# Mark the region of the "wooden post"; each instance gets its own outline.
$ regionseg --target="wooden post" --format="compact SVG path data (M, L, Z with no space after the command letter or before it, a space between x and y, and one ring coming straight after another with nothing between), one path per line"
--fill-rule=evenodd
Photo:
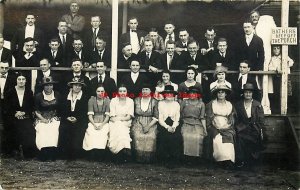
M117 67L118 43L118 11L119 1L117 0L113 0L115 1L112 1L112 37L112 46L111 55L112 59L111 62L111 66L110 77L117 81Z
M123 13L122 17L123 15L122 24L122 34L126 33L127 29L127 24L128 10L128 4L127 0L124 0L123 3Z
M288 51L288 45L282 45L282 70L281 89L281 113L282 115L286 115L287 113L287 100L288 96L287 91L288 75L287 71L288 67L287 63ZM281 27L288 27L289 17L289 0L282 0L281 17Z

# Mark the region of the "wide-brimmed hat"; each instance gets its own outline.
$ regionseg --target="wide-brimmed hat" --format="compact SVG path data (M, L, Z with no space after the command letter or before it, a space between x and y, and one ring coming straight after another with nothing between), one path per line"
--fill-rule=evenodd
M221 66L217 66L214 73L214 77L216 78L217 74L222 73L227 73L228 69L227 67Z
M164 89L165 90L160 93L163 94L167 94L171 93L175 95L179 94L177 93L179 92L175 91L173 86L171 85L166 85Z
M247 83L243 85L243 89L241 89L242 93L246 90L253 91L255 91L256 90L253 84L251 83Z
M49 84L56 84L57 82L56 80L55 82L51 76L47 77L42 78L41 85L43 86Z
M86 83L85 85L84 80L78 77L75 77L71 80L73 81L68 82L68 86L72 86L74 84L81 84L82 86L86 86Z
M214 95L218 92L222 90L226 92L226 94L232 93L231 92L231 88L224 84L220 84L222 85L217 85L216 87L211 90L211 93Z

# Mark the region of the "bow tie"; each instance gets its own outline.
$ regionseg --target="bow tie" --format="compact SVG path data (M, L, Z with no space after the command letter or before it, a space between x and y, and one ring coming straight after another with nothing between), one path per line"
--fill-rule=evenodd
M131 32L137 32L137 30L131 30Z
M6 78L6 75L1 75L0 78Z

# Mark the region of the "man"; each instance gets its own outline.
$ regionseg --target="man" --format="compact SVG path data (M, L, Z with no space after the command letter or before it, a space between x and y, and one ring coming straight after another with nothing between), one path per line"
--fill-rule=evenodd
M51 65L48 59L44 58L42 59L41 59L39 63L40 65L41 70L38 70L36 81L35 90L35 94L42 92L43 89L41 85L44 77L49 77L50 75L53 79L53 80L58 82L58 84L55 89L56 90L59 92L63 91L62 90L62 86L60 84L61 79L59 74L54 72L50 70Z
M216 66L223 66L227 67L230 71L234 71L238 70L238 66L236 64L236 60L233 52L228 49L228 45L227 40L226 38L219 38L217 44L217 49L212 52L212 55L210 60L209 61L209 70L215 70Z
M99 37L107 37L107 35L100 26L101 26L101 17L99 16L92 16L91 19L91 25L92 27L87 30L84 34L84 43L87 51L90 52L95 51L96 49L96 38Z
M131 63L132 59L135 59L137 55L132 52L132 48L131 44L127 43L124 43L122 49L122 53L119 55L118 60L118 68L123 69L129 69L129 64Z
M68 52L72 51L73 47L72 48L73 39L72 35L68 34L67 31L67 22L63 21L59 21L57 29L58 29L58 34L54 37L59 39L60 46L59 47L59 51L61 51L65 60L67 60L67 58Z
M187 52L187 44L190 38L187 29L183 28L179 30L179 39L180 40L176 41L176 51L179 55L183 52Z
M2 46L4 46L4 40L3 36L0 35L0 61L2 62L6 61L9 62L10 67L12 63L12 54L10 50Z
M217 46L217 42L215 41L216 33L214 28L212 27L208 27L210 28L207 28L205 35L204 33L205 38L202 42L201 40L200 46L201 44L200 50L202 55L208 55L208 57L210 56L211 52L215 50Z
M249 83L250 83L254 86L255 90L254 95L253 93L253 98L259 101L261 100L261 95L259 91L255 77L255 75L250 75L248 74L251 69L251 64L248 60L244 60L240 62L239 69L239 74L237 75L231 75L230 80L233 88L232 101L235 102L239 100L241 100L241 91L243 88L244 84Z
M138 25L138 21L136 17L131 17L128 22L129 30L129 32L122 34L120 40L121 44L128 43L130 43L132 46L132 52L136 54L138 54L140 51L142 47L142 45L144 41L145 32L137 29Z
M155 28L151 28L149 32L145 37L145 39L150 39L152 42L153 46L153 50L161 54L165 53L165 46L163 38L159 35L157 29ZM144 48L141 50L144 51Z
M66 89L68 82L72 81L74 77L82 79L86 85L86 88L83 89L83 92L87 95L89 95L90 90L88 89L90 86L90 81L88 77L87 76L86 77L84 72L82 72L83 66L82 60L75 58L72 62L71 66L72 72L67 74L65 77L65 80L64 85L65 89ZM64 92L64 95L67 95L69 91L68 90Z
M259 21L260 17L260 15L258 11L252 11L250 14L250 18L251 22L254 27L254 29L255 29Z
M70 13L62 16L61 20L66 22L67 24L68 30L68 34L71 34L73 38L77 38L80 37L81 31L83 30L85 23L85 18L82 16L78 14L79 8L79 7L78 3L74 2L72 2L70 6Z
M159 79L158 72L159 69L161 69L161 58L159 53L155 51L153 51L153 44L151 40L147 39L146 39L144 43L144 45L145 51L139 53L138 57L139 57L141 65L141 68L145 69L145 70L150 72L146 74L147 76L151 81L153 85L157 85L156 84Z
M263 43L262 39L255 34L254 33L254 27L251 22L250 20L245 20L243 24L244 34L245 34L240 41L240 45L237 51L239 58L240 61L245 59L249 61L252 65L252 70L256 71L263 70L264 64L264 57L265 59Z
M126 74L122 79L122 83L126 85L128 93L130 97L134 98L138 96L142 89L142 85L149 82L149 80L144 74L139 72L140 70L140 64L138 60L132 60L130 64L130 68L131 72Z
M100 61L103 61L106 65L106 66L110 68L111 66L111 54L110 50L106 48L106 39L102 37L97 37L96 40L96 50L91 53L90 60L90 62L94 68L96 64L96 63Z
M96 63L97 76L92 79L90 83L90 95L93 96L95 95L95 92L98 86L98 84L102 84L103 85L105 90L109 97L110 98L114 97L113 96L113 93L116 93L117 91L116 83L115 83L114 79L110 78L105 72L107 67L106 67L104 62L102 61Z
M52 38L48 44L49 48L47 48L44 52L44 57L47 58L52 67L67 67L66 58L63 57L63 53L61 48L59 48L61 44L60 43L58 38Z
M27 38L33 38L34 40L35 47L39 50L43 49L44 45L43 40L44 38L43 33L35 24L36 20L35 15L30 13L31 14L27 14L25 19L26 23L26 26L23 27L18 29L17 30L15 33L11 42L11 51L14 53L19 51L23 51L24 41Z
M179 70L181 69L179 57L180 57L175 51L176 46L174 41L167 41L166 46L166 53L165 53L161 55L162 65L162 69L165 70ZM181 82L185 79L184 75L181 73L172 73L172 82L177 83L177 84Z
M164 29L166 33L166 37L164 39L165 43L165 47L167 45L167 41L172 41L176 42L177 38L174 32L175 28L175 25L170 21L169 21L165 23L164 28Z
M82 60L84 66L86 69L89 65L89 62L90 56L87 51L85 51L83 42L82 41L80 38L75 38L73 41L73 49L70 53L69 51L68 60L68 65L73 59L77 58L81 60Z
M22 50L15 54L16 62L16 67L35 67L39 66L39 62L40 56L35 46L35 41L33 38L29 37L24 40L24 46ZM28 77L27 80L29 80Z

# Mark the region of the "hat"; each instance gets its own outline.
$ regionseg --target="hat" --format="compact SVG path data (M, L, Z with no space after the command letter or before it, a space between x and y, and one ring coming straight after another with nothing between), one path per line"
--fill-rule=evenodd
M53 81L53 79L50 75L49 77L44 77L41 82L41 85L53 84L57 83L57 81Z
M214 77L218 76L217 75L217 74L222 73L227 73L228 69L227 67L221 66L217 66L215 70Z
M148 88L152 91L153 88L152 85L151 85L148 83L144 83L141 85L141 89L146 88Z
M200 94L200 89L198 87L193 86L189 87L186 91L186 93L189 93L187 94L191 93L195 93Z
M178 91L175 91L173 86L171 85L166 85L164 89L165 90L160 93L162 94L171 93L175 95L179 94L176 92Z
M229 94L231 92L231 88L230 88L226 85L224 84L220 84L222 85L217 85L216 87L211 90L211 93L214 95L218 92L222 90L226 92L226 94Z
M72 86L74 84L81 84L82 86L86 86L86 83L85 85L84 80L78 77L74 77L71 82L68 82L68 86Z
M256 90L253 84L251 83L247 83L243 85L243 89L241 89L243 93L245 90L255 91Z

